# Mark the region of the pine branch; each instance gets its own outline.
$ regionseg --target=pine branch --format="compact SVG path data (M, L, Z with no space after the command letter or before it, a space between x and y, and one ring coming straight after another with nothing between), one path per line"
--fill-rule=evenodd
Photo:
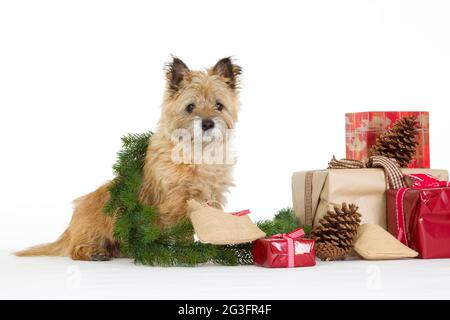
M117 153L117 160L113 167L116 176L109 186L110 198L104 208L105 214L115 216L114 235L119 242L122 253L134 259L136 263L155 266L193 266L204 263L215 263L225 265L239 265L252 264L251 243L220 246L202 243L193 241L194 230L190 220L186 219L167 229L160 230L156 224L158 212L155 208L141 204L138 198L139 191L142 183L142 171L145 161L146 153L153 133L149 132L142 134L128 134L122 138L123 148ZM278 233L288 233L297 227L292 209L286 208L278 212L272 220L267 220L256 223L269 236Z
M284 208L279 211L272 220L266 220L257 222L258 227L268 235L266 236L271 236L280 233L288 233L298 227L292 208Z

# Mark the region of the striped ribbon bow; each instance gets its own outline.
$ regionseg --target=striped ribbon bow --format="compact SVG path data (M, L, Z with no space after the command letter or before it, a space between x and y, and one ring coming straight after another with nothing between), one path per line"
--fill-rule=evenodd
M337 160L334 155L329 163L328 169L349 169L372 168L383 168L385 172L386 180L386 184L388 189L397 189L406 187L406 183L402 172L399 165L395 159L389 158L382 156L372 156L365 164L364 162L352 159L345 159Z

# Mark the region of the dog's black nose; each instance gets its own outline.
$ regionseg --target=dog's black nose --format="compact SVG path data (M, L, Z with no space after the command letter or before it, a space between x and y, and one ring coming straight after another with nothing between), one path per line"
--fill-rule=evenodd
M202 121L202 130L205 131L209 130L210 129L214 128L214 124L215 125L213 120L209 119L205 119L203 120Z

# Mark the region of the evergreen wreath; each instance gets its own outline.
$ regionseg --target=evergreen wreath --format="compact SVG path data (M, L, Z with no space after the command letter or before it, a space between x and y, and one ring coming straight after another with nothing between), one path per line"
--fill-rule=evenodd
M251 243L232 245L212 245L193 241L194 230L190 220L186 218L170 228L161 230L157 225L157 211L154 207L144 205L138 200L138 196L142 181L142 176L146 153L153 132L148 132L141 134L127 134L122 139L122 148L117 155L117 160L113 167L115 177L111 182L109 188L110 198L104 208L105 214L115 217L114 236L119 242L121 252L132 259L137 263L155 266L193 266L203 263L213 263L225 265L243 265L252 264ZM279 211L272 220L265 220L257 223L258 227L269 236L278 233L287 233L298 227L291 207Z

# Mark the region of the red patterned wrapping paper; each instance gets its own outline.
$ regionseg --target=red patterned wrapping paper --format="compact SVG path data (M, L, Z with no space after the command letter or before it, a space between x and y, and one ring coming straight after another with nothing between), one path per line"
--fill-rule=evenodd
M314 240L302 238L304 234L302 229L298 229L288 234L281 234L266 238L255 240L252 246L252 252L254 264L264 267L271 268L302 267L313 266L316 264L315 259Z
M450 184L446 181L440 181L426 174L414 174L408 176L416 180L411 188L395 189L387 190L387 211L388 231L404 244L418 252L420 257L425 259L434 258L450 258Z
M397 119L408 116L416 116L420 123L419 132L419 143L416 154L408 168L430 168L429 139L429 113L424 111L412 112L392 112L368 112L346 113L346 158L363 161L367 161L369 157L369 152L371 147L376 141L377 137L392 126Z

